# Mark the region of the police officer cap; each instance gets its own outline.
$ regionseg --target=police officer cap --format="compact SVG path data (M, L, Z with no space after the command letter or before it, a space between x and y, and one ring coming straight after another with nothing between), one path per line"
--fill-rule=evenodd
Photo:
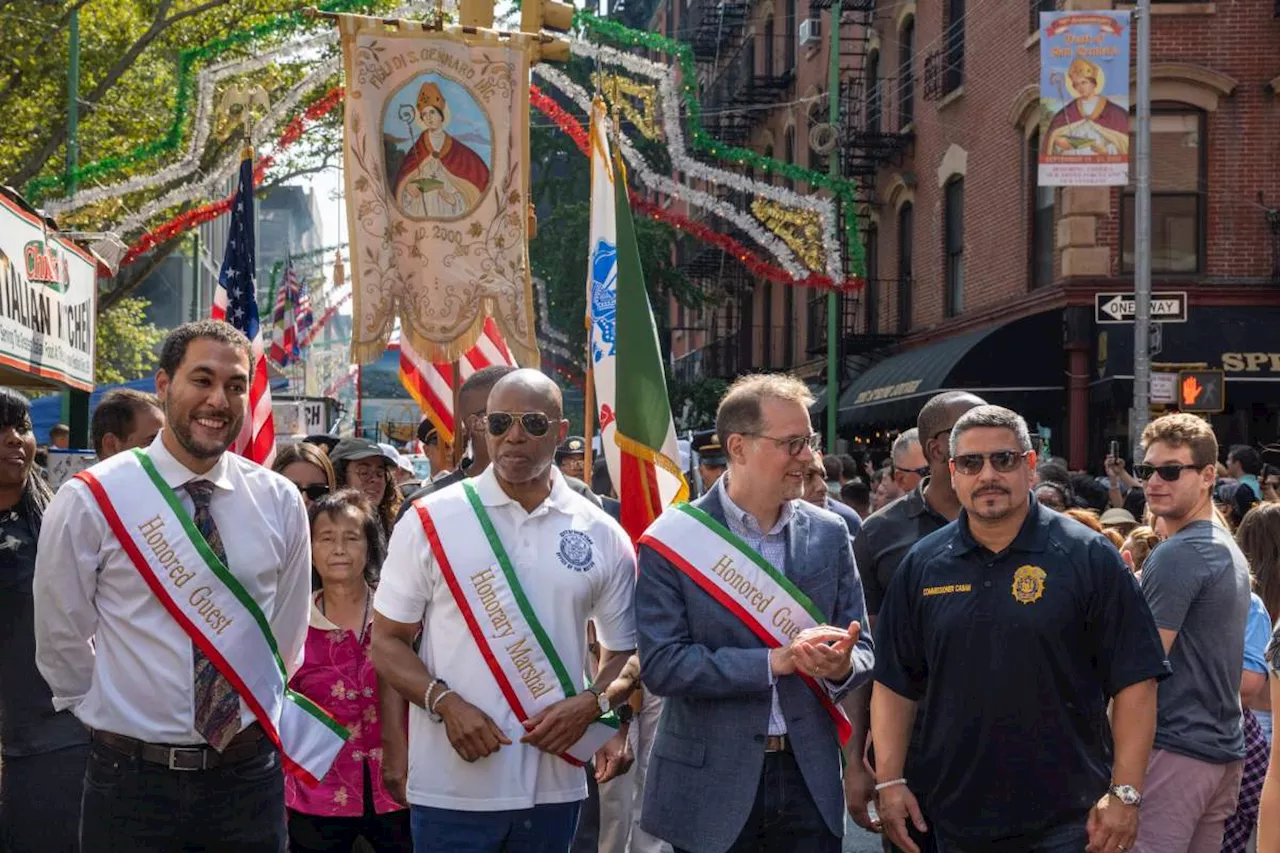
M715 430L711 429L695 433L691 442L691 447L697 453L701 463L717 467L724 467L727 463L719 438Z
M557 449L555 455L555 460L557 464L563 459L570 456L585 456L585 439L580 436L569 436Z

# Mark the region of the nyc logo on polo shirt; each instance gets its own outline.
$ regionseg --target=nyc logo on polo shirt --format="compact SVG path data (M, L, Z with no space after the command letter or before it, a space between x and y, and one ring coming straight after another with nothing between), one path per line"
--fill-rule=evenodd
M1041 568L1031 565L1023 565L1014 572L1012 586L1012 595L1015 600L1023 604L1032 604L1043 596L1047 573Z
M585 572L591 570L593 563L593 543L591 539L586 533L576 530L565 530L560 532L560 540L557 557L565 567L577 572Z

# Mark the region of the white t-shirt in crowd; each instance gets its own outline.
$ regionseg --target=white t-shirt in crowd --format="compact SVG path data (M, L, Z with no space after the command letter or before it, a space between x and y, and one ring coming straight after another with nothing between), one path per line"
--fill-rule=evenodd
M472 637L435 560L416 511L411 507L393 532L374 604L377 613L401 623L423 623L424 637L419 653L431 674L444 680L462 699L486 712L513 743L471 764L459 757L449 742L444 724L436 723L418 705L410 704L408 798L413 805L465 811L499 811L531 808L537 804L570 802L585 799L587 792L584 770L518 741L526 732L506 700ZM587 620L594 620L600 645L617 652L636 648L632 603L636 555L626 533L602 510L572 491L554 468L552 493L530 514L503 491L491 469L472 480L530 602L569 673L584 671ZM457 500L460 483L421 499L429 507L442 498ZM590 561L582 560L581 536L563 536L568 530L585 534L591 545ZM468 576L487 567L453 565L455 575Z

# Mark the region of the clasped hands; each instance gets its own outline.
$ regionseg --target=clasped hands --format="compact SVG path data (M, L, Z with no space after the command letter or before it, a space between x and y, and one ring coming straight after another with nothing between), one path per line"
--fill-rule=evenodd
M588 691L552 704L523 722L526 732L520 741L544 752L557 755L565 752L582 737L587 728L600 713L596 698ZM456 693L450 693L439 702L437 709L443 719L449 741L456 751L465 761L472 762L498 751L502 745L511 745L511 740L487 714L459 697Z
M777 677L798 673L835 682L841 682L848 678L852 670L851 651L860 637L860 624L854 620L845 630L829 625L821 625L801 631L789 644L771 650L769 654L772 672Z

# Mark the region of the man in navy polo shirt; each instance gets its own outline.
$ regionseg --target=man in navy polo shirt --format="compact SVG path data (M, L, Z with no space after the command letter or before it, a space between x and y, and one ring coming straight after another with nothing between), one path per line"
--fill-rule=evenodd
M912 549L889 584L876 627L878 653L871 715L881 819L889 839L908 853L918 850L907 834L907 821L932 834L941 853L1079 853L1116 853L1132 846L1137 834L1138 806L1155 726L1156 680L1168 671L1155 623L1137 584L1107 540L1070 519L1042 509L1029 495L1036 458L1024 420L1009 409L980 405L955 423L950 440L952 482L963 509L958 519L925 538ZM924 802L933 824L926 827L902 769L918 704L924 717L922 740L913 747L912 768L924 778Z

